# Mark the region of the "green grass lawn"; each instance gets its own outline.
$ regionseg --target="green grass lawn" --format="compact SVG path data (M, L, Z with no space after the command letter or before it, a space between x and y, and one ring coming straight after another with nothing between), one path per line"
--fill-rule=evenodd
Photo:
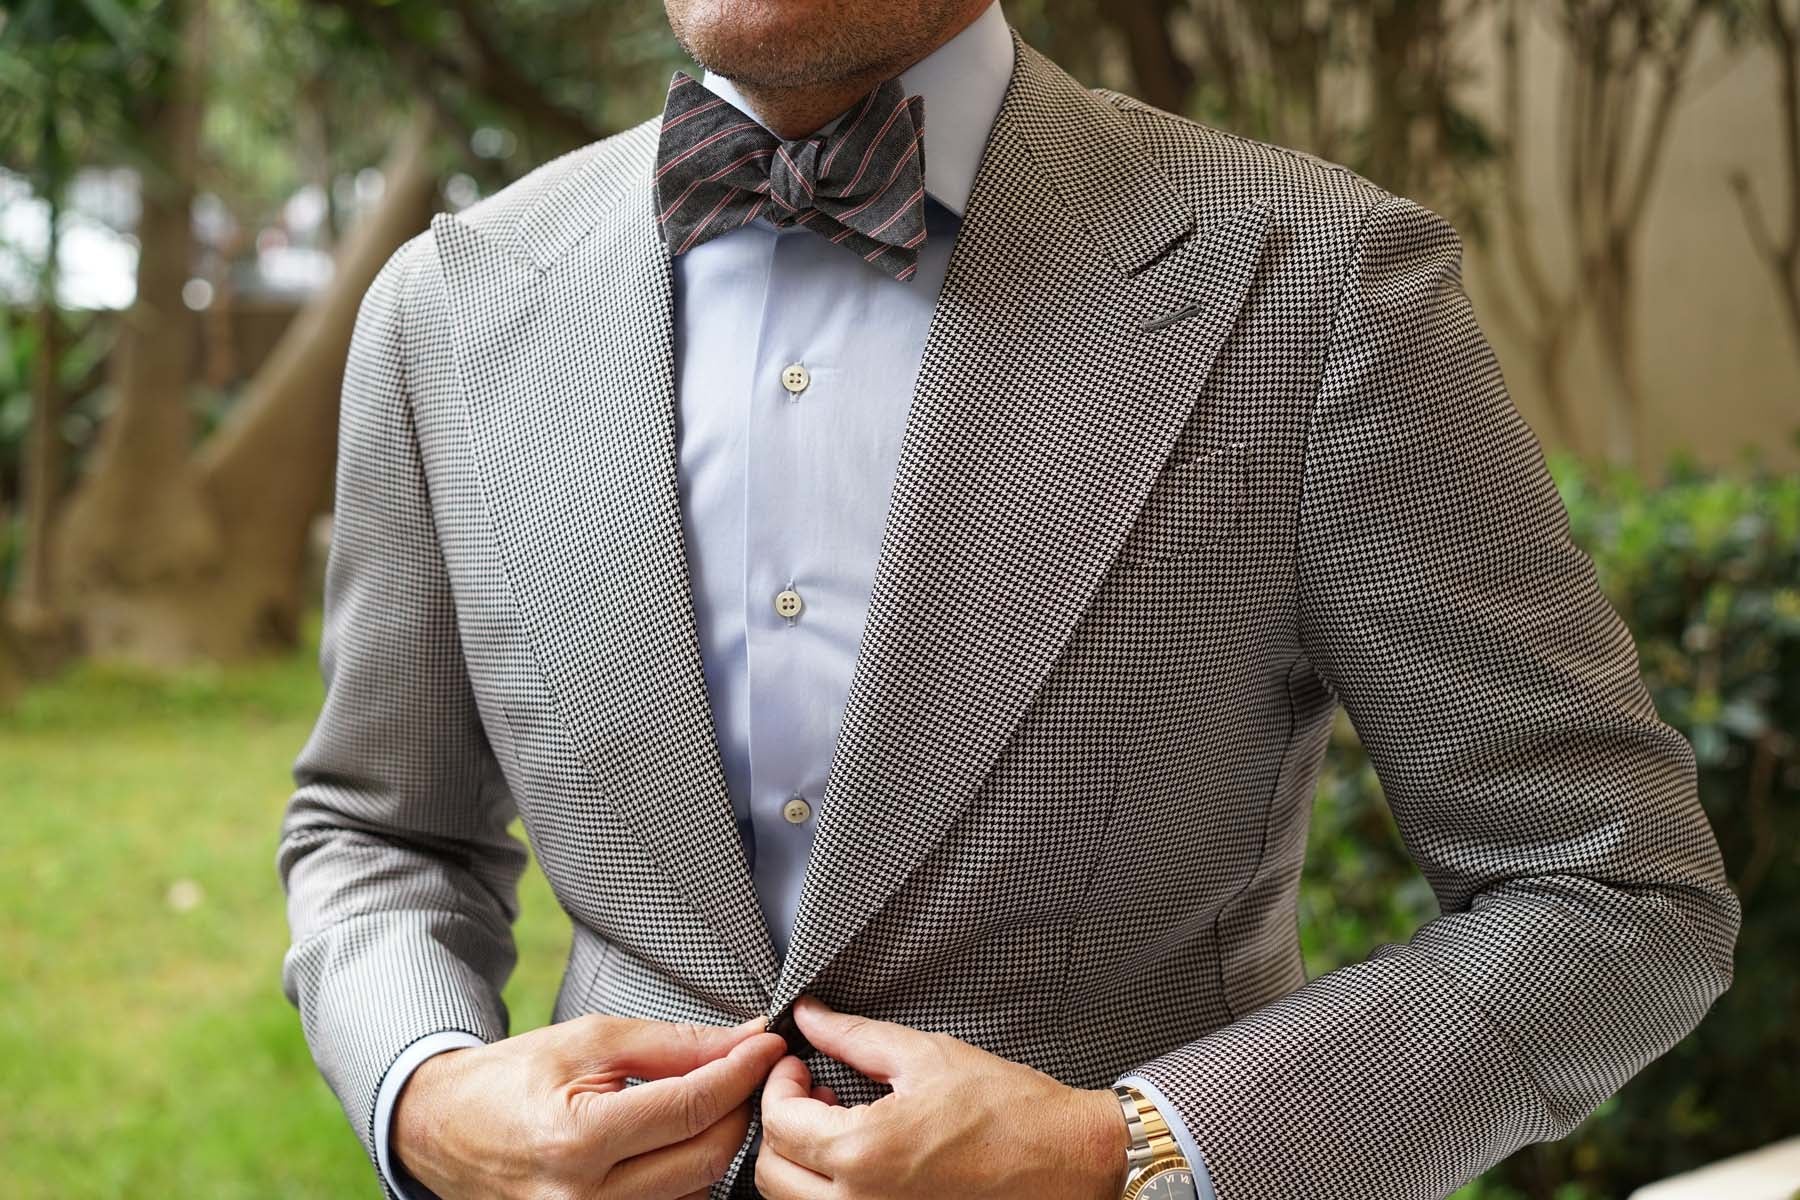
M306 738L323 692L311 646L290 659L254 667L166 676L87 666L27 692L16 710L0 716L0 1174L0 1194L10 1198L157 1197L334 1197L379 1195L369 1166L340 1109L311 1062L294 1011L280 991L280 962L289 939L274 858L280 813L291 787L288 768ZM566 920L534 867L523 887L519 969L506 993L517 1031L547 1021L568 940Z

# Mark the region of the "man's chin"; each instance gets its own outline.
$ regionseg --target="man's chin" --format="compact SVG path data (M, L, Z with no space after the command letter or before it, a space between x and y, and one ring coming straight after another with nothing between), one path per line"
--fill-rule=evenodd
M753 43L742 41L742 31L733 30L728 34L730 45L695 44L689 52L702 67L741 88L770 91L816 87L834 84L851 75L861 77L873 70L868 67L849 72L826 68L825 64L786 51L766 40Z
M736 0L694 0L682 13L676 35L684 51L706 69L741 87L772 89L815 87L870 75L882 66L882 55L894 49L878 38L856 38L828 0L761 0L743 5ZM859 43L866 43L866 51L858 54Z

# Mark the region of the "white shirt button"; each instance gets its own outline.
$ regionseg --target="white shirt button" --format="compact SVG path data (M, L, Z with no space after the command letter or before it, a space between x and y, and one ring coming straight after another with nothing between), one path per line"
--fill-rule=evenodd
M788 799L782 808L782 814L785 820L796 825L805 823L809 818L812 811L811 806L805 798L796 794Z
M803 364L796 362L788 365L782 370L781 381L787 391L793 394L798 394L806 389L810 381L810 372Z
M797 591L790 588L778 592L774 598L774 608L777 614L785 618L792 619L799 615L804 606L801 596Z

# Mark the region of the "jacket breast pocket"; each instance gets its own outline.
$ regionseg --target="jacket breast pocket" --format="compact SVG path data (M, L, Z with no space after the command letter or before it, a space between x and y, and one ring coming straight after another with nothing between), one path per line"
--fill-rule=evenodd
M1148 562L1188 558L1208 554L1234 534L1244 501L1245 442L1234 442L1199 448L1173 461L1161 471L1135 523L1130 529L1117 557L1123 562Z

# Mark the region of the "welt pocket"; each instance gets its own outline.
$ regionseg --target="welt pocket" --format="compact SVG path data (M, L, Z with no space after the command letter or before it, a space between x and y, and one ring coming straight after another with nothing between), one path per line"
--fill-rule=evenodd
M1159 473L1144 504L1121 547L1118 558L1127 561L1152 561L1187 558L1208 553L1233 534L1244 502L1246 443L1233 442L1200 448L1170 461Z

